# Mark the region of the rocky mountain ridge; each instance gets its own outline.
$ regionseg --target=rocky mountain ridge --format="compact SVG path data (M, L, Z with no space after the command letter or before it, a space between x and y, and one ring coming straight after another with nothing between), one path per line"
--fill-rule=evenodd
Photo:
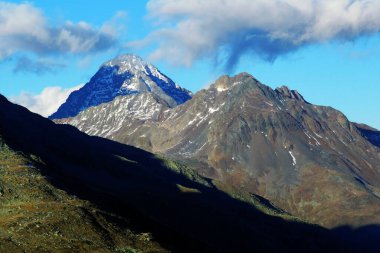
M196 167L198 172L205 176L265 197L289 212L316 223L330 227L346 224L357 226L368 224L376 224L380 222L380 149L364 138L359 128L348 120L342 113L330 107L318 106L309 103L296 91L281 87L274 90L264 85L246 72L233 77L223 76L207 89L199 91L187 102L174 108L170 108L157 101L157 114L153 117L140 119L132 115L115 116L118 100L82 112L78 116L60 121L77 126L81 131L105 137L188 162ZM109 128L111 122L120 128ZM109 117L118 121L116 125ZM100 111L107 112L101 116Z
M263 198L242 192L221 182L204 178L182 164L166 158L160 157L139 149L98 137L91 137L70 126L58 125L20 106L12 104L0 95L0 197L2 201L0 207L0 252L56 252L60 251L79 252L249 252L257 251L262 252L354 252L360 245L341 241L336 232L303 222L275 207Z

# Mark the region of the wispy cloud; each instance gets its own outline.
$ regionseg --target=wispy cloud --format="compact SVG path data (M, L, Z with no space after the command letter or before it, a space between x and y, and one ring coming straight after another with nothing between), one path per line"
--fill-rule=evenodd
M81 22L75 23L68 21L59 26L54 26L50 25L41 10L29 3L18 4L5 2L0 2L0 18L1 22L0 31L0 61L16 53L23 52L34 53L38 55L75 54L104 51L113 47L118 43L116 29L112 29L112 22L108 22L98 29L85 22Z
M18 96L11 97L10 100L11 101L27 108L31 111L39 114L46 117L49 116L57 110L59 106L65 102L68 97L72 92L81 88L84 85L82 84L75 87L66 89L57 86L51 87L47 87L39 94L34 94L26 92L23 92Z
M29 72L39 75L47 73L53 73L60 69L61 69L67 66L66 65L49 59L41 59L33 60L27 57L20 57L17 61L17 62L13 70L15 73L26 72L31 73Z
M150 57L161 59L165 59L174 64L190 66L197 60L206 57L212 57L218 61L222 61L227 68L233 68L243 55L252 54L266 60L271 61L282 55L295 51L304 46L333 40L342 41L351 41L363 36L380 32L380 1L374 0L330 0L326 1L314 0L237 0L233 1L217 0L200 1L196 0L150 0L147 6L150 17L156 22L157 29L143 40L130 43L134 46L150 44L158 46Z

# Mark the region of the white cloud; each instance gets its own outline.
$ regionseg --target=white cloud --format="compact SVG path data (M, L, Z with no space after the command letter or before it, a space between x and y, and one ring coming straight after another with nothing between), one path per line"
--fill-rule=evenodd
M147 5L150 17L155 20L159 29L152 33L144 40L131 43L131 45L158 44L157 48L150 57L169 60L174 64L180 64L190 66L194 61L204 57L224 58L226 67L233 67L244 54L254 54L268 60L273 60L279 56L296 50L307 45L334 40L346 41L355 39L361 36L369 35L380 32L380 1L376 0L236 0L232 1L222 0L150 0Z
M4 2L0 2L0 61L5 58L17 52L31 52L39 55L63 53L79 54L80 53L101 51L113 47L117 42L117 34L112 28L112 23L108 22L102 27L98 29L84 22L73 23L68 21L61 25L56 27L49 25L41 10L28 3L19 4Z
M76 90L80 89L84 84L71 88L66 89L57 86L44 88L40 94L32 94L27 92L23 92L18 96L11 97L10 100L14 103L21 105L27 108L31 111L39 114L45 117L47 117L54 113L59 107L59 106L63 104L71 93Z

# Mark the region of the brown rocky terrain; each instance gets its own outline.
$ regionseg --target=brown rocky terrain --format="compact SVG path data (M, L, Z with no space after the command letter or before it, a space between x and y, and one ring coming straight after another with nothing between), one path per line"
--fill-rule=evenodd
M85 132L139 147L154 153L160 153L185 162L193 167L203 176L218 180L240 189L263 196L288 212L312 222L328 227L347 225L357 226L380 223L380 150L376 143L376 135L369 136L372 130L363 128L349 121L344 114L330 107L318 106L309 103L296 91L283 87L274 90L262 84L249 74L243 73L233 77L223 76L207 89L199 91L191 100L172 109L161 103L150 94L146 101L155 101L156 115L142 119L130 113L130 108L136 105L123 102L133 98L120 97L110 102L89 109L72 118L62 119L58 122L71 124ZM152 104L142 105L139 109L152 108Z

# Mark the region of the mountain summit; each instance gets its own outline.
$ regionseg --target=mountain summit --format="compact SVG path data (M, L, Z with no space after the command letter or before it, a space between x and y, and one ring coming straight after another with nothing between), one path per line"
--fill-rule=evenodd
M154 66L146 62L141 58L137 56L129 54L125 54L117 57L103 64L87 84L79 90L72 93L64 104L60 106L57 112L49 117L51 119L57 119L70 117L74 117L80 112L90 107L109 102L120 96L145 93L150 93L169 107L174 107L185 102L191 98L191 92L182 88L176 84L169 78L163 74Z

